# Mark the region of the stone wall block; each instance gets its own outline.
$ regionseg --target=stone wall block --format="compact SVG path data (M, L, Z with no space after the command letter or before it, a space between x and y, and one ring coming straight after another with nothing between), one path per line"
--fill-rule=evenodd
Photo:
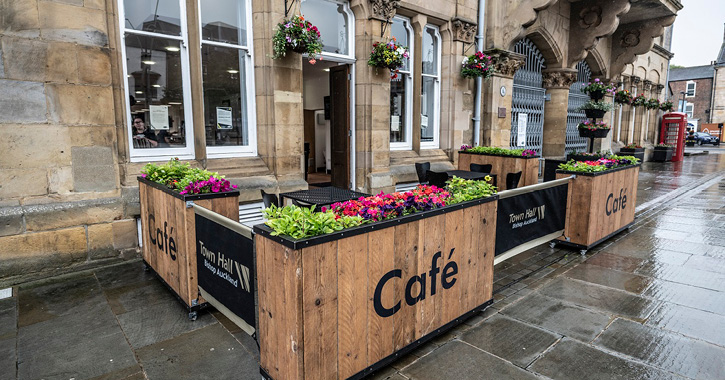
M47 86L49 110L50 117L54 122L72 125L113 125L115 122L113 111L113 95L111 87L104 87L69 85L51 84Z
M276 67L273 71L274 79L276 84L275 88L276 90L293 92L298 93L302 93L302 71L295 68L281 67Z
M2 40L2 49L4 53L4 65L5 77L9 79L24 80L42 82L45 78L45 64L47 52L47 43L40 41L21 38L14 38L4 37Z
M51 42L48 47L45 72L46 76L46 81L50 82L69 83L78 83L78 65L75 45L71 43L57 42Z
M118 255L117 251L114 250L114 235L112 223L102 223L104 224L88 225L88 256L90 260L114 257Z
M20 169L27 168L44 168L71 165L70 139L67 127L51 125L32 125L10 124L3 126L3 136L0 140L0 152L4 152L0 161L0 168Z
M111 222L113 239L113 248L118 249L133 248L138 246L138 239L137 232L138 232L136 219L127 219L125 220L114 221L112 224Z
M83 5L84 7L88 8L104 10L105 8L106 0L84 0Z
M42 83L34 82L6 80L0 80L0 123L43 123L47 121L47 107L45 97L45 89Z
M115 145L115 127L111 126L70 126L68 129L68 134L73 146L96 146L111 147Z
M71 166L63 166L65 167L52 168L48 169L48 192L51 194L70 194L73 190L73 174Z
M21 207L0 207L0 236L7 236L21 234L24 230L24 223L22 209Z
M125 209L124 212L124 218L128 218L138 216L140 215L140 205L139 188L136 186L125 186L121 188L121 199Z
M78 53L79 80L83 83L101 85L111 85L111 70L110 51L106 48L80 47Z
M0 170L0 199L27 197L47 194L48 190L47 170L42 168L25 168L23 169L4 169Z
M40 35L39 24L39 19L37 1L0 0L0 30L0 34L9 35L32 38L36 38Z
M72 159L74 190L79 192L88 191L109 191L117 188L116 171L113 158L113 149L110 147L90 146L92 147L72 147Z
M86 232L84 227L75 227L59 230L0 237L0 278L16 276L20 273L38 272L62 266L66 266L85 261L87 248Z
M118 198L108 198L107 199L73 202L56 203L27 206L25 208L25 213L26 227L27 231L41 231L68 227L73 226L97 224L104 223L115 220L119 220L123 218L123 204Z
M83 45L104 46L108 46L108 38L105 12L98 9L84 8L67 4L40 1L38 4L39 20L41 31L41 36L46 39L70 42L74 42Z

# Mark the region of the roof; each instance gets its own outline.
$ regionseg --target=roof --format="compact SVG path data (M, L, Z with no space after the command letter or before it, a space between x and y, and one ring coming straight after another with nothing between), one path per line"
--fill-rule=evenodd
M680 68L676 68L670 69L669 77L669 81L671 82L687 80L709 78L714 78L714 65L706 65L704 66L699 66Z

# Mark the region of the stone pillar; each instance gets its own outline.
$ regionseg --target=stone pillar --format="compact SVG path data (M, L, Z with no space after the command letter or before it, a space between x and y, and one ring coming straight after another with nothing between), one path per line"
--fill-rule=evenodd
M577 75L577 70L571 69L556 69L543 71L543 86L547 89L550 99L545 106L542 146L542 157L560 157L565 156L567 119L568 115L568 98L570 86L576 81Z
M513 90L513 77L516 71L525 64L524 55L508 51L495 49L483 52L493 57L495 73L484 83L484 89L482 98L481 145L508 148L510 144L512 96ZM504 110L499 117L499 109Z
M623 136L625 139L621 141L626 144L630 144L634 141L635 119L639 111L637 107L631 106L628 115L627 129L626 134L623 130ZM642 79L636 76L632 76L630 79L630 83L631 87L630 91L634 97L638 96L638 86Z
M664 113L658 109L650 124L650 128L649 133L647 137L648 141L650 141L655 145L659 142L659 138L661 126L661 117ZM666 87L662 84L657 84L655 87L655 97L662 103L664 102L664 98L662 95L662 90Z
M625 106L620 104L615 104L615 107L613 111L614 117L612 124L612 132L610 132L613 141L622 141L622 128L623 120L627 120L624 117ZM623 77L617 84L617 91L625 89L625 83Z
M412 105L413 107L412 128L412 149L420 155L421 123L421 109L420 95L422 91L422 61L420 58L422 54L422 34L427 22L427 16L418 14L411 19L411 25L413 29L414 48L413 55L414 59L413 66L413 96L414 100Z
M658 112L653 110L649 110L645 108L642 108L641 118L641 122L638 129L635 134L636 142L643 146L647 140L647 136L651 127L651 122L652 114ZM652 82L648 80L644 80L643 92L646 98L649 99L655 97L652 92Z

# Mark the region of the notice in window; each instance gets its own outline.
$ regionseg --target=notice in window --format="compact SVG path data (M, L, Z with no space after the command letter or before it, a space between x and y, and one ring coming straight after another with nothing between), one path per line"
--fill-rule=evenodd
M518 122L517 129L518 133L517 140L517 146L522 147L526 146L526 133L528 117L528 114L524 113L520 113L518 116Z
M226 130L233 129L232 116L232 107L216 107L217 119L217 129Z
M168 110L169 106L167 105L150 105L149 108L151 129L158 130L169 130L169 120L168 116L169 112Z
M428 117L425 115L421 115L421 124L425 129L428 125Z
M398 115L391 115L390 120L390 125L391 131L396 132L400 131L400 119Z

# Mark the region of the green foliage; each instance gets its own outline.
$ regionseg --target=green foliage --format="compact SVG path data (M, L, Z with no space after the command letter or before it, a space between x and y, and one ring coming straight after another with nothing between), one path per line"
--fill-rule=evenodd
M268 219L266 223L269 227L273 229L272 235L276 236L281 235L288 235L294 239L298 239L331 233L363 224L364 220L361 216L341 216L337 215L330 210L323 212L315 212L313 207L308 208L291 205L279 208L273 205L263 210L264 215Z
M273 49L274 53L273 58L278 59L286 56L287 52L291 50L302 53L307 53L310 63L315 64L317 56L321 54L323 46L318 28L314 26L308 21L305 20L303 16L296 15L290 20L286 20L277 25L277 29L273 38Z
M611 110L613 108L613 104L604 102L597 102L590 100L578 108L578 110L584 110L589 109L602 110L607 112Z
M454 176L453 178L447 181L447 189L451 195L451 197L446 199L446 204L454 204L477 199L488 197L497 193L497 188L489 183L492 179L490 176L486 176L486 181L476 180L468 180Z
M482 154L485 154L501 156L515 156L520 157L523 155L524 149L510 149L495 147L476 146L466 150L466 152Z
M189 183L197 181L207 181L212 175L216 178L225 178L216 172L212 172L202 169L190 167L189 163L182 163L177 159L171 159L168 163L159 165L151 163L146 164L141 171L143 177L148 180L162 184L176 191L182 191Z

